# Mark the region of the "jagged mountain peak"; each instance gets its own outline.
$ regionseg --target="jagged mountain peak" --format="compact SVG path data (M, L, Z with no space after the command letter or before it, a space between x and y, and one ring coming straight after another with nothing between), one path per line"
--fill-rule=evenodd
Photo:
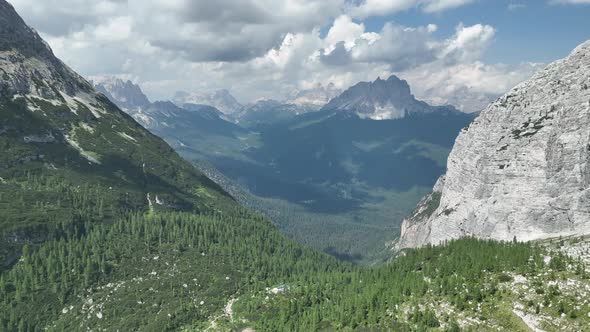
M367 118L376 120L393 119L402 118L410 114L433 112L439 110L456 111L453 107L449 106L433 107L422 101L417 100L412 94L408 83L394 75L384 80L379 77L374 82L360 82L345 91L322 108L324 110L330 110L343 111L355 113L362 118Z
M124 80L118 77L102 76L88 77L94 88L101 92L121 108L125 110L130 109L135 109L148 106L150 102L139 86L129 80Z
M124 80L118 77L104 76L93 76L89 78L90 83L99 91L104 94L119 107L123 109L134 109L148 106L150 102L139 86L130 80Z
M432 194L425 198L412 215L403 224L399 247L413 247L466 236L504 240L529 240L566 235L590 233L590 73L590 41L580 45L566 58L552 63L528 80L520 84L486 108L467 129L461 132L449 157L446 175L438 181Z

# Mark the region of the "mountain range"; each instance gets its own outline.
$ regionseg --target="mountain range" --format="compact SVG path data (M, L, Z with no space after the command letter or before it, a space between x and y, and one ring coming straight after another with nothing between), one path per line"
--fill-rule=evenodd
M588 96L590 42L581 45L566 59L553 64L494 103L476 119L450 108L428 107L403 111L403 118L372 120L371 104L417 104L400 79L388 78L398 84L367 83L366 91L388 90L395 98L377 98L371 93L363 98L349 91L352 102L363 100L359 109L345 108L308 112L257 128L255 132L224 120L222 112L210 106L149 101L129 82L102 85L131 93L133 98L105 89L110 98L120 98L127 111L151 115L153 131L197 139L194 132L217 143L247 140L247 135L254 134L250 147L231 151L200 152L213 162L198 162L198 170L53 55L51 48L20 17L8 2L0 0L0 293L0 331L587 331L590 324L589 282L590 238L585 236L588 210ZM448 165L446 174L403 225L400 247L426 246L393 253L382 240L391 237L395 215L404 215ZM341 261L366 262L354 253L363 239L363 254L380 246L383 260L373 266L361 266ZM228 192L245 204L271 216L274 222L239 205ZM521 242L553 233L562 237L540 241ZM260 196L252 196L235 184L244 183ZM307 243L340 259L335 258L297 242ZM454 150L445 161L458 133ZM297 241L286 238L276 226ZM464 236L509 240L495 241Z
M169 102L157 102L143 108L139 105L127 110L136 120L164 139L188 160L208 162L226 177L223 182L232 191L238 185L249 199L241 201L271 218L286 233L301 242L350 260L369 262L387 257L386 243L394 237L403 218L443 173L446 157L458 132L472 120L473 116L458 111L451 106L431 106L414 98L407 83L393 76L385 80L359 83L345 91L319 110L304 109L299 106L265 99L230 115L233 121L226 121L225 115L210 106L186 104L181 108ZM404 111L387 115L378 112L386 106ZM124 107L127 98L112 101ZM122 91L113 91L110 96L122 95ZM206 174L218 176L207 167ZM210 112L203 113L206 107Z

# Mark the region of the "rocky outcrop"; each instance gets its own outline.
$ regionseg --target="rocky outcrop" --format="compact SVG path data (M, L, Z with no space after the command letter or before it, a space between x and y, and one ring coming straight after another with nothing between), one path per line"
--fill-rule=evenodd
M129 80L125 81L119 78L106 76L95 76L89 78L89 82L93 84L94 88L106 96L124 111L141 109L150 105L150 102L139 86Z
M458 112L453 106L432 106L422 101L417 100L411 92L407 82L392 75L386 81L379 78L373 82L361 82L353 86L345 91L337 97L332 99L321 109L327 111L339 111L353 113L362 118L377 120L386 120L403 118L408 115L429 113L437 111Z
M38 34L35 30L27 26L10 4L5 1L0 1L0 96L27 95L32 95L48 99L63 99L58 90L72 97L80 92L88 92L92 90L91 86L78 75L54 56L52 51L48 45Z
M578 47L565 59L551 64L486 108L472 124L461 132L448 159L447 172L438 182L431 195L423 199L412 215L403 222L398 248L415 247L431 243L436 244L448 239L470 236L500 240L531 240L562 235L590 233L590 40Z

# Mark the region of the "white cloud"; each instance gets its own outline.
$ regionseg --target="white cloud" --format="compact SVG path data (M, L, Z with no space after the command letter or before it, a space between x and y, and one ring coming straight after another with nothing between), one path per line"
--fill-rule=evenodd
M350 14L356 17L383 16L392 14L414 8L421 8L424 12L431 13L439 12L473 3L473 0L365 0L360 3L361 4L350 6L349 10Z
M473 2L473 0L427 0L423 2L424 6L423 8L425 12L438 12L450 9L455 8L469 4Z
M337 43L343 41L345 46L349 49L353 47L356 40L361 37L365 30L364 24L358 24L352 21L350 17L346 15L342 15L335 19L324 40L327 48L333 50Z
M133 18L129 16L121 16L108 19L108 21L103 24L97 25L93 30L94 38L99 41L118 41L127 40L131 35L133 24Z
M401 70L416 66L420 64L432 61L435 59L439 42L433 39L432 34L435 30L432 25L414 28L401 26L391 23L386 23L378 37L373 43L367 40L359 40L356 47L352 50L352 58L356 61L368 63L384 63L389 64L392 70Z
M472 26L466 27L461 23L456 27L456 31L454 36L446 41L445 44L446 44L442 50L442 56L460 62L464 62L473 61L481 57L482 53L485 51L492 41L495 34L495 29L488 25L476 24Z
M378 76L385 77L393 73L409 78L415 91L424 91L423 96L439 94L443 98L463 87L479 93L494 93L526 76L524 69L481 63L482 55L493 41L496 29L479 23L471 26L458 25L453 35L441 38L435 24L411 27L388 22L378 31L368 31L360 17L379 15L415 8L427 12L440 11L470 3L465 0L368 0L353 6L350 0L150 0L12 0L19 13L47 39L57 55L83 75L116 75L134 78L153 99L169 98L176 90L210 90L226 88L244 101L266 98L279 98L288 94L294 89L332 82L342 89L361 80L373 80ZM483 79L487 75L494 78Z
M550 0L549 3L552 4L570 4L577 5L586 4L590 4L590 0Z

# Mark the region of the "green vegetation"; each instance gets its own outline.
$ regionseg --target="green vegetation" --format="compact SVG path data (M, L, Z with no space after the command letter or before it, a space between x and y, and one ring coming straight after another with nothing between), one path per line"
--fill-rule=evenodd
M342 150L339 140L304 138L313 133L349 134L359 123L354 119L339 119L336 126L308 132L312 126L328 126L322 121L288 129L300 135L285 146L270 145L281 140L284 131L262 132L263 146L229 167L240 167L245 159L280 168L280 172L260 177L268 168L246 168L271 198L237 199L272 217L278 228L268 220L240 207L228 194L174 152L163 141L145 130L101 96L95 106L78 102L76 107L29 97L0 97L0 149L0 330L17 332L98 330L115 331L225 331L251 329L258 331L440 331L524 330L530 327L530 317L538 317L537 327L550 331L560 328L583 331L590 324L589 303L581 301L589 284L585 261L572 259L566 248L586 243L522 244L463 239L438 246L405 251L394 257L384 244L398 226L391 219L401 219L437 175L447 146L434 144L432 131L396 150L401 138L390 138L391 126L372 128L375 123L361 122L362 132L382 135L378 140L352 137L358 146L346 141ZM350 264L286 238L277 229L282 229L295 239L348 261L366 263L391 261L371 267ZM413 166L424 164L431 179L416 179ZM432 194L426 212L430 214L438 204L439 195ZM394 123L396 135L413 127ZM366 236L366 242L355 244L355 236ZM276 165L264 158L279 155ZM302 171L295 161L303 162L310 167ZM331 143L317 149L317 140ZM425 124L440 126L437 118ZM297 160L311 154L313 159ZM362 159L350 157L366 153Z
M285 238L270 222L238 207L226 207L225 211L200 214L181 212L114 212L108 204L86 204L96 198L106 198L109 191L91 186L81 189L68 187L65 183L53 183L52 187L60 187L75 217L53 227L52 235L41 242L23 245L18 262L0 274L0 330L14 331L103 329L110 330L172 331L176 330L201 331L213 325L213 330L224 331L250 327L260 331L329 331L378 330L424 331L434 329L447 331L501 329L519 331L525 324L512 311L512 303L519 301L528 306L530 301L515 289L517 276L529 278L539 300L530 303L546 303L543 307L530 306L531 311L565 320L565 326L585 326L590 306L576 306L575 296L550 281L574 277L581 282L587 278L584 265L564 255L533 244L496 242L471 239L452 241L441 246L406 251L388 264L369 268L342 263L327 255L315 252ZM553 257L549 263L543 262L546 253ZM231 314L222 312L230 304ZM45 184L29 187L44 189ZM29 183L40 182L35 177Z
M377 121L365 120L339 112L322 111L303 114L287 121L259 127L255 140L243 140L249 144L239 152L219 149L212 153L210 147L222 145L235 146L225 142L237 139L225 136L223 144L210 142L215 137L201 138L198 132L185 132L185 137L175 136L188 146L176 147L177 151L189 160L203 158L212 164L200 169L233 194L238 193L240 203L268 217L289 237L299 242L351 262L369 265L382 262L390 257L387 246L393 239L392 234L398 234L402 219L409 215L423 196L430 191L437 178L444 173L447 156L460 129L471 121L472 116L463 114L432 114L395 120ZM232 191L237 186L245 189Z
M7 263L0 275L0 330L15 331L102 329L113 330L172 331L176 330L199 331L209 328L220 331L254 328L258 331L313 331L382 330L421 331L432 329L444 331L502 329L521 330L524 322L512 311L513 303L522 303L524 310L556 319L557 324L579 330L588 324L589 304L576 304L583 286L568 289L566 285L572 280L583 285L587 284L585 265L558 252L531 244L494 242L465 239L440 246L407 251L387 264L370 268L350 265L286 239L269 221L238 207L235 203L220 199L214 188L198 186L183 194L198 204L215 208L182 212L158 205L148 208L143 191L133 186L118 187L119 180L78 172L75 167L54 169L29 161L1 176L0 195L4 258ZM526 278L529 294L519 286L522 278ZM544 263L544 254L554 258ZM223 311L229 305L232 312Z
M53 330L74 330L87 327L127 330L174 330L184 323L206 321L211 314L225 303L229 297L240 293L261 291L267 285L283 281L289 276L296 280L301 276L318 274L322 271L343 268L335 259L313 252L285 239L266 221L240 209L231 214L219 214L207 216L183 213L130 214L111 224L83 222L59 230L60 237L36 246L24 245L20 261L0 278L1 317L0 329L31 331L46 328Z

